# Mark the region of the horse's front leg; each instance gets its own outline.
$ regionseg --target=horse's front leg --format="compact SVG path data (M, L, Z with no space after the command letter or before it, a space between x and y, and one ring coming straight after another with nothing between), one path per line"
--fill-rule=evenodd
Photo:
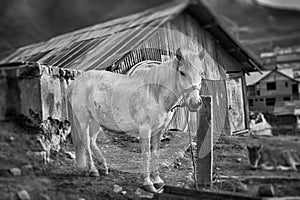
M160 178L159 173L159 162L160 148L160 144L161 134L163 134L163 130L160 131L152 136L151 142L152 148L152 163L151 161L152 166L152 170L153 170L151 174L153 179L154 185L154 187L158 190L162 189L162 188L164 185L164 183L162 179Z
M140 135L141 149L143 161L143 175L144 181L143 185L146 190L150 192L157 192L151 180L150 179L150 147L151 131L149 127L140 127Z

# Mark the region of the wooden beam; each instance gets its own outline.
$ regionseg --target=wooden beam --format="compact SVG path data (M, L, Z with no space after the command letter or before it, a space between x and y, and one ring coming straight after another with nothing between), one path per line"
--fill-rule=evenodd
M212 97L210 96L201 96L203 101L203 106L200 110L198 114L198 118L197 141L196 168L197 173L196 175L198 186L202 187L205 186L211 186L212 182L213 166L213 124Z
M230 179L237 180L243 182L256 181L260 181L260 182L264 181L269 182L274 182L291 181L295 181L299 182L300 180L300 178L298 177L280 176L246 176L226 176L222 175L217 178L221 180L226 180Z
M248 129L250 128L249 124L250 120L249 115L250 111L249 110L249 105L248 100L247 89L245 77L245 76L244 72L241 77L242 85L242 93L244 94L242 94L244 101L244 107L245 123L245 128Z
M229 200L227 199L234 200L261 200L261 198L259 197L253 197L242 193L221 191L217 191L201 190L197 191L195 190L191 190L183 188L169 186L165 186L164 189L163 193L155 193L153 200L201 200L205 199L214 200Z

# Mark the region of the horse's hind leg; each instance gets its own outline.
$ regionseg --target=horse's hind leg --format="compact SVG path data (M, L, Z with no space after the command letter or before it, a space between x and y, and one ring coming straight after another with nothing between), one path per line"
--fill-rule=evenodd
M76 129L78 130L78 134L79 140L81 140L82 145L81 148L83 147L85 148L88 155L89 171L89 175L92 176L99 176L99 173L94 164L93 158L92 157L92 153L90 143L91 139L89 133L89 122L91 117L89 112L88 111L84 111L82 112L78 112L78 114L77 118L80 123L80 129Z
M77 168L81 170L83 170L86 166L86 149L83 142L82 141L79 134L81 134L81 130L80 123L75 114L72 117L72 124L71 122L72 130L71 134L72 136L72 140L75 148L76 164Z
M108 174L108 169L105 157L103 155L97 146L96 142L97 138L98 135L101 130L102 132L102 130L98 123L95 119L91 119L89 126L89 132L91 139L90 143L91 147L91 149L93 153L97 160L103 164L105 169L105 174Z

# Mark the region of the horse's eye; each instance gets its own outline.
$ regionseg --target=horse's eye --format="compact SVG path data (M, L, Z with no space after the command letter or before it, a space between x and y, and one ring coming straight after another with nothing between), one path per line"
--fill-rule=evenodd
M180 71L180 74L183 76L185 76L185 73L182 71Z
M176 55L176 56L179 62L180 61L182 60L182 56L177 54Z

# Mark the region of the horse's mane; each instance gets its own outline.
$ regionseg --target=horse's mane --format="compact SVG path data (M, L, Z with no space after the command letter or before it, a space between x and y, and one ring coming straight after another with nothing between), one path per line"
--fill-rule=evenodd
M156 101L159 102L159 97L161 93L162 89L164 89L167 87L172 87L168 89L173 89L177 90L178 89L177 78L177 72L176 68L178 63L174 61L176 60L170 60L170 61L160 64L150 64L153 65L149 68L138 71L133 75L137 79L139 79L143 81L148 90L150 94L154 96Z

